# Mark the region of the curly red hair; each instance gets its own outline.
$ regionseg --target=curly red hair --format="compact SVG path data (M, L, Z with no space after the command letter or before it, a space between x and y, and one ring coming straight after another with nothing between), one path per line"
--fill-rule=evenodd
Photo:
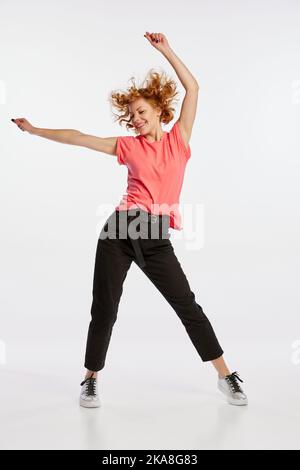
M151 68L141 86L136 87L134 76L130 80L134 83L125 92L114 91L110 93L109 100L112 107L117 109L120 114L113 113L120 125L125 121L127 130L133 128L136 133L135 127L130 123L131 119L129 105L138 98L143 98L149 102L154 108L158 108L161 110L160 121L165 124L168 124L174 117L175 108L171 107L173 102L178 100L174 98L180 93L177 90L177 83L172 79L167 77L166 72L158 73L152 70Z

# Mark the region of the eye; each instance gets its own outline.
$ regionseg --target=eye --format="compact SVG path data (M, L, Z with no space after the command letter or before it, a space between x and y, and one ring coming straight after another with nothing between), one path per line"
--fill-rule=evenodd
M145 112L145 110L144 110L138 112L141 114ZM133 113L131 116L131 121L133 119L134 115Z

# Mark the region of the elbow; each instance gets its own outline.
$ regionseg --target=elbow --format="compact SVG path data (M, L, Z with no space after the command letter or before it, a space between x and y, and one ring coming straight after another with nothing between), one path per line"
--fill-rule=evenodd
M199 91L200 86L199 85L197 82L198 81L193 81L195 82L190 83L185 87L186 91L190 90L195 91Z

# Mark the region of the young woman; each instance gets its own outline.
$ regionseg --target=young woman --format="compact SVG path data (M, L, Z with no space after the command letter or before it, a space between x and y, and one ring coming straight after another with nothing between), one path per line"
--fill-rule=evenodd
M171 105L177 93L175 82L158 73L151 73L144 87L131 86L125 93L111 93L111 104L124 114L118 115L119 122L125 121L127 129L133 129L136 135L104 138L88 135L72 129L46 129L34 127L25 118L11 119L21 130L62 143L82 146L117 157L118 164L128 167L128 183L127 192L104 225L98 240L94 270L93 295L85 358L85 379L81 382L80 405L87 407L100 407L97 377L97 372L103 369L113 327L117 314L124 281L133 260L159 290L177 314L203 362L210 361L218 373L217 385L227 398L228 402L234 405L247 405L247 397L238 382L243 382L236 371L231 373L223 359L223 352L209 320L196 300L174 251L168 229L182 229L178 205L186 165L191 155L189 143L197 107L199 84L171 48L164 34L147 32L144 36L154 48L161 52L173 67L186 91L179 117L169 132L162 131L161 124L171 122L174 115Z

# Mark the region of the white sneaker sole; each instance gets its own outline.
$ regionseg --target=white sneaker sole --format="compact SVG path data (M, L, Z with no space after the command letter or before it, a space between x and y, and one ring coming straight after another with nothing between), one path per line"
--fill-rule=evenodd
M235 399L227 395L226 391L224 390L220 384L218 384L218 388L226 397L229 404L240 406L248 405L248 399L241 400L239 399Z
M79 402L81 407L82 406L88 408L96 408L101 406L101 404L100 400L96 401L87 401L80 398Z

